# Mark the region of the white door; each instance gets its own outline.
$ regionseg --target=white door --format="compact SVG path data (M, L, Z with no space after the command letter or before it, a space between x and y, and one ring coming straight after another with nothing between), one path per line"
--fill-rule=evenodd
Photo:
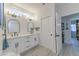
M53 38L52 27L53 29L52 25L53 21L52 23L52 17L47 17L41 20L42 21L41 24L42 22L41 31L41 39L42 37L41 43L42 45L52 50L54 49L55 50L53 45L54 45L53 41L54 43Z
M62 44L61 33L61 20L60 16L56 13L56 37L55 35L56 39L56 43L57 55L59 54L62 48Z

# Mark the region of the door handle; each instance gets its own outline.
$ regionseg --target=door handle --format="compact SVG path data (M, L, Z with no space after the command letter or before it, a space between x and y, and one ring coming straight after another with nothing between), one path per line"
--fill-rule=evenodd
M49 35L52 36L52 34Z
M56 37L59 37L61 35L56 35Z

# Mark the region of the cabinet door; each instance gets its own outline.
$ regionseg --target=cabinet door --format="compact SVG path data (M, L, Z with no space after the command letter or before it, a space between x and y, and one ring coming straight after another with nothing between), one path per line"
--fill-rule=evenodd
M32 36L31 43L31 44L33 47L37 45L38 45L39 42L38 37L39 36L36 35Z
M30 46L33 47L35 47L33 46L37 43L34 42L34 36L31 36L30 39Z
M31 48L31 37L25 37L24 40L24 44L23 42L24 48L25 50L29 50L27 49Z
M14 39L8 39L9 46L8 50L11 51L17 52L16 51L15 47L15 43Z
M24 51L24 43L23 36L22 38L18 38L16 42L17 45L18 43L17 52L20 53Z

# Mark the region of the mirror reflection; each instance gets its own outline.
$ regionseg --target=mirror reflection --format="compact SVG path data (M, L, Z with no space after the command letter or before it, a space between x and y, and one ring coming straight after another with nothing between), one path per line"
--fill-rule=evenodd
M15 34L20 32L20 26L19 21L15 19L12 19L8 21L8 33L14 33L14 36Z
M32 34L34 31L34 24L32 20L30 18L28 23L27 21L27 31Z

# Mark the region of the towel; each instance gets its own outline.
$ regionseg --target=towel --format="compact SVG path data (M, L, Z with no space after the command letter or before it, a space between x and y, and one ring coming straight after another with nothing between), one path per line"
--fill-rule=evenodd
M7 42L6 36L3 40L3 50L4 50L9 47L8 40Z

